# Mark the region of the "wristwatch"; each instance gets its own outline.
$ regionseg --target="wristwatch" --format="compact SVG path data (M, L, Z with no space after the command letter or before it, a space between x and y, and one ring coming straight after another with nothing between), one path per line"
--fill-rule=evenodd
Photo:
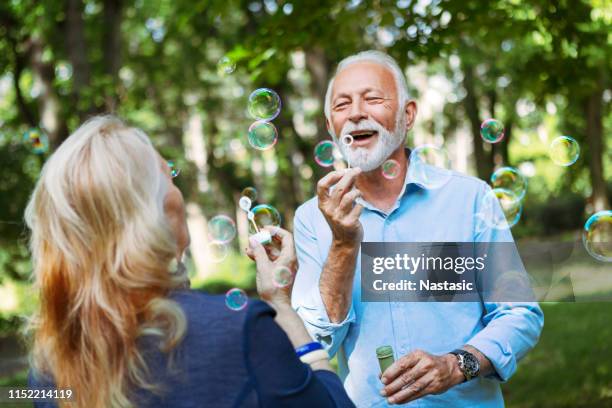
M452 354L456 356L458 361L459 367L467 381L479 375L480 371L480 364L478 359L471 353L465 350L461 349L457 349L450 352Z

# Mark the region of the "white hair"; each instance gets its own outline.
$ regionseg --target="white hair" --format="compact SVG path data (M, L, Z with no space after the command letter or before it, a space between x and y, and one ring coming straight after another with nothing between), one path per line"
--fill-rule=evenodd
M395 80L398 97L398 108L400 111L404 109L404 106L409 99L407 83L403 72L397 63L394 58L383 52L375 50L366 50L345 58L338 64L335 74L329 81L325 98L324 112L327 119L331 121L331 101L333 84L338 74L343 70L354 63L363 62L371 62L382 65L390 70Z

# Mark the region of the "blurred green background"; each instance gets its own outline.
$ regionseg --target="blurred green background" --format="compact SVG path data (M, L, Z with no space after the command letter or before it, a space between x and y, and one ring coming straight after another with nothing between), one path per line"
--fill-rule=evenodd
M416 126L407 139L409 146L431 143L446 146L454 169L488 180L492 172L501 166L516 166L530 180L521 220L511 231L520 242L545 240L576 241L587 218L596 211L612 208L612 141L611 88L612 2L607 0L575 1L434 1L359 1L47 0L0 1L0 258L0 385L24 384L27 361L18 332L37 301L29 281L31 272L23 210L46 157L85 119L97 113L113 112L146 131L164 156L175 161L182 172L176 181L186 197L192 241L189 265L193 286L219 294L236 285L254 294L254 268L243 252L248 223L236 204L243 188L254 185L259 193L258 202L271 204L280 210L285 227L290 229L295 208L313 195L316 181L329 170L316 165L312 150L319 141L328 139L322 111L324 92L339 59L365 49L380 49L394 56L405 70L412 95L420 105ZM509 407L612 407L612 303L544 303L546 322L540 343L519 366L518 374L502 387ZM246 132L252 121L245 112L249 92L261 87L273 88L284 102L280 116L273 121L279 132L278 145L264 152L250 148ZM238 236L222 262L211 262L205 220L224 213L237 221ZM581 145L580 159L570 167L555 166L548 155L549 142L561 135L570 135ZM491 116L503 121L507 133L502 143L484 144L479 134L480 123ZM43 129L51 144L48 152L36 155L23 142L23 133L32 128ZM612 275L611 264L580 264L581 272L591 267ZM225 56L236 70L218 64Z

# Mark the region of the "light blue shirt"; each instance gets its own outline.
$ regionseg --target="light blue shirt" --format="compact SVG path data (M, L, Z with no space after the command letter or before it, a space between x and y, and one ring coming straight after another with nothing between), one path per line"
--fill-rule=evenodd
M537 303L443 302L361 302L360 255L357 260L350 310L345 320L339 323L330 322L319 291L319 281L322 269L327 259L332 240L331 230L318 207L316 196L298 208L294 221L295 242L299 264L292 295L292 304L304 321L312 337L322 343L332 355L337 354L340 376L349 395L358 407L389 406L379 392L383 386L378 377L380 370L375 351L379 345L392 345L397 358L419 349L437 355L441 355L467 344L479 349L493 364L496 373L488 378L480 377L458 385L439 395L430 395L409 403L409 407L503 407L504 403L499 383L508 380L517 369L517 362L536 344L543 326L543 314ZM437 189L428 189L411 179L408 171L404 187L392 209L386 213L366 203L360 219L364 230L364 242L512 242L512 234L506 229L482 228L477 216L483 197L491 189L485 182L453 171L447 184Z

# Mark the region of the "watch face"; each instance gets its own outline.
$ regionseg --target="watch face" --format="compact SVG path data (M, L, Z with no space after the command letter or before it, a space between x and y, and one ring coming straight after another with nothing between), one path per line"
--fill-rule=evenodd
M478 375L479 371L479 362L475 356L470 353L463 353L463 368L465 373L469 375L469 377L474 377Z

